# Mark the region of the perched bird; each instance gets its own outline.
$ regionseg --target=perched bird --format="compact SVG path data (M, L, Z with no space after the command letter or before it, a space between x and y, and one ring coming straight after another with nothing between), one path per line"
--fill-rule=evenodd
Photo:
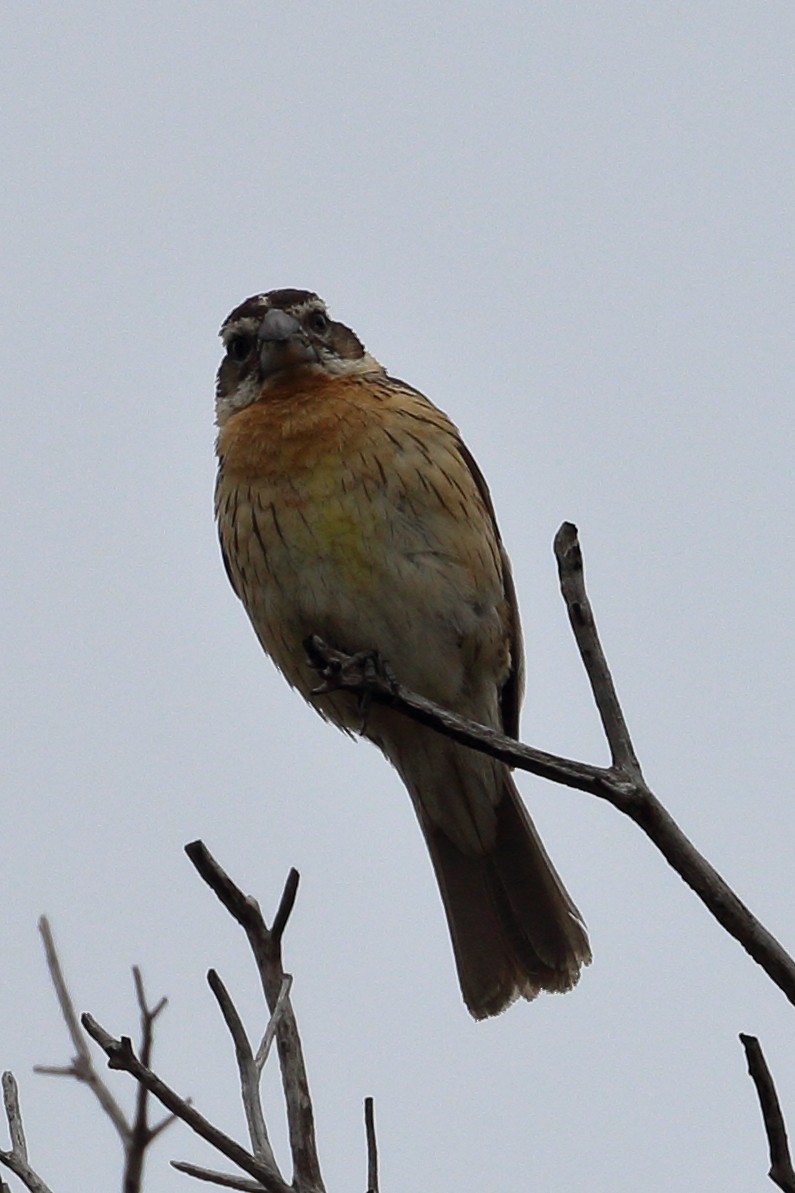
M376 650L404 685L454 711L516 738L523 680L522 642L514 585L484 477L451 421L416 389L388 375L349 328L330 317L323 301L313 292L285 288L250 297L232 311L220 330L226 351L217 376L218 471L214 509L227 573L263 647L289 682L329 720L350 732L363 728L356 699L348 692L311 695L317 681L301 644L312 634L346 654ZM583 920L554 869L505 765L447 739L378 703L370 707L363 732L391 760L409 791L433 864L448 922L464 1002L475 1018L497 1014L518 997L571 989L591 955Z

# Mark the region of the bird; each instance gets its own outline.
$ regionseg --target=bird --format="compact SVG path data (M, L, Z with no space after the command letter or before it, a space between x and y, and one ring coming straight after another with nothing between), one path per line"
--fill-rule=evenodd
M287 680L326 719L350 733L362 732L393 764L408 791L428 849L445 912L463 1001L475 1020L496 1015L520 998L572 989L592 955L583 919L557 874L506 765L416 723L383 703L372 702L363 725L360 704L350 691L319 692L303 643L314 634L344 653L377 652L402 684L442 706L517 739L523 687L523 646L515 586L486 481L453 422L419 391L389 374L348 326L332 318L323 300L313 291L285 288L252 295L233 309L221 327L224 354L217 373L215 514L225 570L263 648Z

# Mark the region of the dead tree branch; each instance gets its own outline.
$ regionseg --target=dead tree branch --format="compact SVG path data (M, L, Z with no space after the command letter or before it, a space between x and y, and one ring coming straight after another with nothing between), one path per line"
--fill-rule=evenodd
M282 1181L274 1181L268 1168L200 1114L188 1100L183 1098L167 1085L136 1056L129 1037L114 1038L89 1014L82 1014L81 1019L84 1028L107 1055L110 1068L128 1072L173 1114L244 1171L255 1177L269 1193L289 1193L289 1187Z
M170 1115L154 1126L148 1124L148 1093L144 1086L139 1086L133 1118L129 1121L124 1111L96 1070L86 1036L77 1015L68 989L47 918L43 916L38 920L51 980L75 1051L71 1064L66 1066L36 1065L34 1071L41 1074L71 1077L91 1089L103 1110L110 1119L121 1139L124 1150L125 1162L122 1185L123 1193L140 1193L143 1186L143 1172L146 1153L153 1140L174 1120ZM168 1002L162 997L152 1008L148 1004L139 967L133 967L132 971L141 1024L141 1056L147 1066L151 1056L155 1021Z
M239 1014L225 986L215 970L209 970L208 982L218 1002L223 1017L232 1037L240 1077L241 1095L253 1153L259 1159L274 1170L278 1171L274 1155L270 1145L259 1089L259 1073L251 1045Z
M601 798L632 819L649 837L677 873L692 888L720 924L744 947L794 1005L795 1001L795 962L731 889L710 863L698 852L644 781L599 638L585 587L583 564L576 527L565 522L554 539L562 594L611 752L611 766L599 767L555 755L522 744L445 709L403 687L372 651L350 656L336 650L315 636L305 642L310 664L324 680L315 693L344 689L365 700L379 701L469 747L491 755L514 767Z
M29 1193L51 1193L50 1188L29 1165L27 1149L19 1101L17 1084L12 1073L4 1072L2 1076L2 1091L11 1144L10 1151L0 1151L0 1163L20 1179ZM2 1188L7 1191L8 1187L3 1181Z
M288 877L274 922L275 931L269 930L254 899L244 895L214 859L200 840L186 846L186 853L202 878L245 931L257 966L264 995L272 1018L277 1017L275 1034L287 1114L289 1140L294 1170L294 1186L301 1191L323 1190L314 1129L314 1118L300 1039L290 999L282 994L286 977L281 960L281 938L294 903L299 879L298 873L293 869ZM282 1004L276 1016L281 996Z
M280 1019L284 1005L292 986L292 975L285 974L277 1001L259 1045L255 1059L257 1071L261 1072L266 1064L271 1047L276 1035L276 1029Z
M171 1161L171 1166L176 1170L200 1180L227 1188L242 1190L246 1193L262 1193L263 1187L259 1182L246 1179L222 1172L218 1172L200 1167L183 1161Z
M234 1044L246 1121L251 1144L251 1152L217 1128L155 1074L148 1064L147 1034L138 1057L128 1037L114 1038L91 1015L82 1015L82 1026L107 1054L110 1067L131 1073L140 1086L238 1167L245 1176L218 1172L179 1161L173 1166L195 1178L229 1188L266 1193L324 1193L315 1141L313 1112L298 1031L290 999L291 977L283 971L280 943L296 898L299 877L295 870L290 871L272 927L269 931L255 900L242 892L214 859L202 842L194 842L185 848L196 869L233 917L244 927L253 952L269 1012L269 1020L256 1054L228 990L215 970L209 971L208 980ZM289 1184L280 1172L271 1146L258 1085L271 1042L275 1039L279 1058L293 1165L293 1181ZM160 1011L161 1003L148 1012L143 998L139 999L144 1026Z
M138 1085L135 1112L125 1150L126 1163L123 1184L123 1193L138 1193L142 1188L144 1159L147 1149L154 1138L174 1120L174 1115L167 1116L156 1126L150 1127L148 1121L148 1090ZM134 966L132 970L140 1016L141 1032L141 1043L140 1048L142 1063L149 1066L153 1043L153 1031L155 1020L168 1003L164 996L152 1008L148 1004L139 967Z
M372 1097L366 1097L364 1104L365 1128L367 1156L367 1193L379 1193L378 1158L374 1111L374 1102Z
M41 1074L71 1077L87 1086L97 1099L105 1114L109 1117L126 1148L131 1131L131 1127L123 1110L106 1084L96 1071L86 1037L81 1027L71 996L67 987L47 917L41 916L38 926L44 947L47 964L56 995L75 1053L70 1065L66 1066L36 1065L33 1071Z
M757 1038L740 1033L739 1038L745 1050L749 1073L755 1085L768 1141L770 1160L769 1178L785 1193L795 1193L795 1175L789 1150L786 1127L774 1082Z

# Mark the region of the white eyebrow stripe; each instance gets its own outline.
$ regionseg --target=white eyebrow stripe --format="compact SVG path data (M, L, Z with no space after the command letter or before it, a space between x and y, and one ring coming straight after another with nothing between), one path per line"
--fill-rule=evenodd
M219 334L225 345L235 335L241 332L256 334L262 320L251 316L247 316L224 325L220 330Z

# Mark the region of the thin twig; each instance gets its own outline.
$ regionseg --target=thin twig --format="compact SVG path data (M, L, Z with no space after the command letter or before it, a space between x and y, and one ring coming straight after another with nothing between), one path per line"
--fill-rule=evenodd
M70 996L65 981L47 917L41 915L38 924L44 947L47 964L60 1007L76 1052L90 1060L90 1055Z
M50 1188L36 1172L29 1166L27 1150L16 1082L12 1073L4 1072L2 1076L2 1091L11 1144L11 1151L0 1150L0 1163L16 1175L30 1193L51 1193ZM1 1188L8 1191L8 1186L4 1181Z
M133 966L132 971L137 1000L141 1016L143 1031L149 1034L150 1038L149 1046L151 1047L151 1026L168 1004L168 998L163 995L153 1007L149 1007L146 997L141 972L139 966Z
M276 942L281 942L286 927L294 906L300 880L299 872L293 867L289 872L277 910L271 928L271 935Z
M211 969L207 976L208 983L217 1000L223 1017L232 1037L239 1073L242 1100L253 1154L264 1164L268 1165L278 1179L283 1180L270 1145L259 1089L259 1072L250 1043L240 1016L222 980L215 970Z
M126 1150L130 1135L131 1127L123 1110L108 1087L97 1072L65 981L48 920L42 915L38 924L44 947L48 967L60 1008L76 1053L71 1065L62 1067L37 1065L33 1070L41 1074L70 1076L87 1085L92 1091L103 1109L113 1123Z
M299 1034L291 1002L287 996L277 1022L276 1039L287 1114L289 1140L294 1170L293 1185L303 1193L320 1193L324 1188L319 1164L314 1126L314 1117ZM271 1016L276 1009L285 976L282 965L280 941L269 931L256 901L242 892L215 860L201 841L195 841L184 848L200 875L246 932L257 966L264 994ZM280 903L281 908L289 907L290 889L297 881L290 872Z
M267 1061L271 1046L275 1037L278 1024L291 990L293 978L291 974L284 974L280 991L273 1011L271 1015L265 1032L258 1048L255 1060L257 1071L261 1073Z
M177 1161L171 1161L171 1166L181 1172L203 1181L213 1183L223 1187L242 1190L246 1193L261 1193L265 1187L256 1181L250 1181L244 1178L216 1171L203 1168L187 1162Z
M374 1101L372 1097L366 1097L364 1104L364 1108L367 1160L367 1193L379 1193L377 1142L374 1115Z
M177 1116L172 1113L168 1113L161 1121L150 1128L150 1142L154 1141L157 1137L177 1120ZM185 1100L188 1105L192 1104L192 1099L188 1098Z
M774 1082L757 1038L740 1033L739 1038L745 1050L749 1073L756 1087L769 1147L770 1161L769 1178L785 1193L795 1193L795 1175L789 1149L786 1127Z
M269 1193L293 1193L283 1181L274 1179L270 1170L240 1145L208 1121L186 1100L182 1098L136 1057L129 1038L114 1039L89 1013L81 1016L82 1026L105 1052L109 1060L109 1067L128 1072L168 1109L188 1125L198 1134L245 1172L257 1179Z
M142 1085L138 1083L134 1118L125 1150L125 1167L123 1177L123 1193L139 1193L142 1188L144 1161L147 1149L155 1136L148 1122L148 1105L149 1091ZM167 1004L167 999L163 996L153 1007L149 1007L139 967L133 966L132 971L140 1017L141 1031L140 1056L142 1064L148 1068L151 1060L154 1022ZM167 1125L165 1121L159 1125L161 1130Z
M630 818L646 833L672 867L695 892L720 924L741 944L791 1002L795 1005L795 962L692 844L644 781L597 634L595 622L585 589L582 562L575 526L564 524L555 540L563 593L578 645L615 763L606 769L565 758L524 745L439 706L399 684L385 668L379 668L370 655L345 655L314 636L304 643L311 665L320 672L324 682L316 692L343 690L378 701L464 745L488 754L513 767L602 798Z
M570 523L563 523L554 539L554 552L557 560L560 585L572 628L591 686L610 750L613 768L643 783L642 773L598 634L593 613L585 587L583 560L576 527Z
M70 1066L36 1065L36 1073L71 1077L89 1086L114 1125L122 1140L125 1158L122 1186L123 1193L141 1193L145 1153L151 1143L173 1120L173 1116L167 1117L152 1129L148 1122L148 1092L142 1084L137 1087L135 1111L132 1124L106 1084L96 1071L91 1053L66 983L47 917L41 916L39 925L50 975L69 1034L75 1049L75 1055ZM167 999L161 998L152 1008L148 1004L139 967L133 967L132 971L141 1024L141 1040L140 1051L142 1063L148 1068L153 1044L153 1025L167 1003Z

